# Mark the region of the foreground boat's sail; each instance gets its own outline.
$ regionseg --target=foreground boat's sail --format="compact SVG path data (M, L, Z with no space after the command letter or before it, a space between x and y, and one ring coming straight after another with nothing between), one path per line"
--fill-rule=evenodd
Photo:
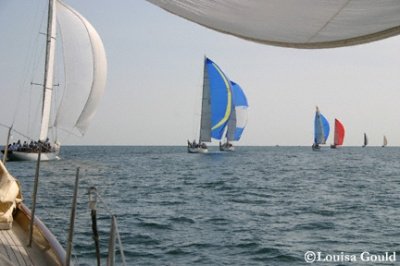
M223 144L220 144L220 151L230 151L235 150L231 142L234 141L239 141L246 126L247 122L248 112L247 114L248 104L247 99L241 87L235 82L231 82L232 86L231 85L232 91L232 102L233 100L232 111L227 125L227 129L226 136L227 142Z
M200 127L200 131L199 144L193 145L188 144L188 152L198 152L195 146L205 142L211 142L212 138L219 140L221 139L226 125L231 113L232 103L231 84L229 80L219 67L214 62L207 58L205 58L204 65L204 77L203 86L202 107ZM202 148L206 149L205 143Z
M330 148L335 148L338 146L339 146L343 145L345 133L345 130L343 124L337 119L335 119L334 139L334 144L330 146L332 147Z
M38 142L33 142L38 138L31 136L26 145L18 145L6 147L11 150L7 153L8 160L38 160L38 150L41 149L41 160L52 160L59 159L58 155L60 148L60 144L56 138L52 143L48 136L49 127L61 129L69 134L77 133L81 135L85 133L94 114L105 88L107 67L105 52L101 39L91 24L76 11L61 1L55 0L49 0L47 35L42 108ZM62 41L63 60L64 66L63 70L64 74L65 85L60 97L54 97L53 93L54 74L56 51L56 40ZM57 20L61 34L57 35L56 19Z
M320 112L318 107L316 107L316 112L314 122L314 138L313 149L319 149L319 145L321 144L325 144L327 139L328 138L330 129L329 124L327 120Z
M176 15L185 18L208 28L256 42L286 47L309 48L328 48L367 43L400 34L400 19L399 15L400 1L393 0L383 1L333 1L311 0L255 0L249 1L229 0L204 0L200 1L188 0L177 0L173 1L159 0L146 0Z

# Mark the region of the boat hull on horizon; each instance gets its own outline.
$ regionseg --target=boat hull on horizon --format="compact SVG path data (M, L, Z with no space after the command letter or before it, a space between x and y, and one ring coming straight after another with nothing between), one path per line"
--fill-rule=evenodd
M195 147L197 148L188 147L188 153L208 153L208 148Z
M226 143L222 144L220 143L219 147L220 151L232 152L235 151L235 147L232 145L231 144L227 145Z
M38 152L30 152L12 151L8 151L7 156L7 160L10 161L37 161L38 156ZM41 155L40 161L47 161L60 160L59 153L57 152L42 152ZM1 152L4 154L4 151Z

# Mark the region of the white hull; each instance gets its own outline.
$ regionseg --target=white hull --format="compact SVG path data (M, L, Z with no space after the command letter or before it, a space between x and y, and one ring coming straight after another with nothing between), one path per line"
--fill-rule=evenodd
M202 148L200 147L196 148L192 148L188 147L188 152L191 153L208 153L208 149L206 148Z
M12 152L8 152L7 156L9 161L37 161L38 156L38 152L26 152L14 151L10 151ZM58 152L42 152L40 161L47 161L60 160L60 157L58 156Z

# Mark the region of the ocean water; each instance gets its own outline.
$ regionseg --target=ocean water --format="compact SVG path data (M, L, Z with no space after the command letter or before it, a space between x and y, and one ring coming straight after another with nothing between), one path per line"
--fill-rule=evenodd
M62 148L62 160L55 162L43 162L41 166L37 213L65 248L66 243L76 168L80 168L79 196L74 238L74 260L77 265L96 265L94 242L92 238L87 189L95 185L103 201L98 204L98 223L100 238L102 264L105 266L110 225L110 213L116 214L127 265L304 265L306 251L320 252L320 260L316 259L316 265L365 265L359 255L366 251L371 255L398 252L396 260L400 262L400 148L358 147L348 147L332 150L327 147L319 152L313 152L310 147L239 147L232 153L213 152L206 154L188 154L185 147L83 146L71 146ZM35 162L9 162L7 166L12 174L20 179L27 207L31 205ZM117 265L122 261L118 247L116 254ZM376 260L368 265L379 264Z

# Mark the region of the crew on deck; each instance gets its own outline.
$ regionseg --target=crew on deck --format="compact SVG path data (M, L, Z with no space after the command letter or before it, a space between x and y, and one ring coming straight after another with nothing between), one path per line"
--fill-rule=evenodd
M26 140L21 146L21 142L19 139L18 141L8 145L8 149L9 151L28 152L38 152L40 147L42 148L41 151L44 152L53 152L54 150L49 141L48 137L45 142L36 141L32 141L28 144Z

